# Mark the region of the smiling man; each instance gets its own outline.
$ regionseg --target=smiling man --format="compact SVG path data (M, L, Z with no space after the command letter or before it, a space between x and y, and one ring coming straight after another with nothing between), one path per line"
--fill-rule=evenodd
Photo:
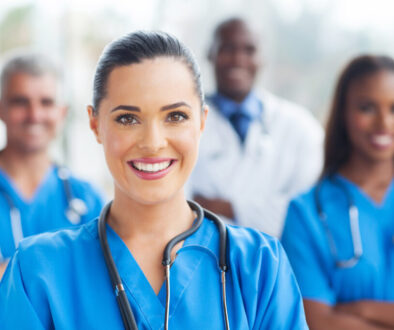
M195 199L205 207L234 221L238 224L255 228L276 236L280 235L288 203L291 198L312 184L320 172L322 161L322 147L323 133L321 127L308 111L256 87L255 82L261 66L261 59L256 35L243 19L233 18L220 23L215 31L209 53L209 60L213 64L217 88L217 92L208 99L211 110L208 117L207 126L202 138L199 159L189 185Z
M53 165L49 155L49 146L63 122L66 114L66 107L59 105L58 95L59 91L58 71L51 61L40 55L31 53L12 57L5 64L1 73L0 104L0 119L5 123L7 130L7 145L0 153L0 279L8 259L12 255L22 238L28 236L69 226L87 221L98 215L102 204L101 196L87 183L71 176L66 169Z

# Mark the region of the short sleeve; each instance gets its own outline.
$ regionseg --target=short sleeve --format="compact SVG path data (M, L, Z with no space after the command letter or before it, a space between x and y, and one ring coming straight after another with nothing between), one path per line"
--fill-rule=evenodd
M33 330L40 329L44 329L44 327L31 303L31 302L25 290L24 281L22 275L17 251L11 260L7 268L3 278L0 284L0 319L1 329L5 330L24 329L29 329Z
M301 200L299 199L294 201L289 205L281 240L295 274L300 287L303 298L308 299L316 300L326 304L332 305L336 303L336 299L334 291L330 286L330 275L332 271L332 266L324 230L319 221L317 213L314 209L312 199L308 199Z
M280 243L276 241L276 254L272 256L276 267L271 267L271 269L276 269L276 273L272 277L272 284L268 286L271 290L267 291L267 285L260 286L259 299L259 304L257 316L252 329L308 329L305 317L302 299L296 280L287 257ZM266 272L267 268L263 267L260 272ZM267 294L269 291L269 299L267 304ZM262 278L265 275L261 274Z

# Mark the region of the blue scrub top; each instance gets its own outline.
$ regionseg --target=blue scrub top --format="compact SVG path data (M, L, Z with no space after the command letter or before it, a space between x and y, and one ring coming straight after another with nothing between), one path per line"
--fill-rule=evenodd
M0 262L5 259L11 257L15 250L15 245L11 227L10 206L7 197L11 199L14 205L20 211L23 236L25 237L48 231L51 231L72 226L65 213L68 207L66 192L64 188L63 182L58 175L58 167L52 166L48 172L32 198L29 201L22 197L12 181L4 171L0 170ZM69 181L73 197L81 199L85 202L88 210L86 214L81 217L81 223L84 223L98 216L103 204L103 200L100 194L88 183L70 175Z
M78 228L34 236L23 240L11 261L0 285L0 323L3 329L50 329L122 329L123 325L99 243L96 219ZM277 240L254 230L228 226L229 270L227 274L227 299L230 325L232 329L307 329L300 292L283 249ZM219 236L215 225L206 218L198 231L186 239L171 268L171 295L169 329L224 329L220 275L218 267L218 254ZM115 232L107 225L108 242L116 265L119 271L139 329L163 329L165 302L165 284L157 296L126 246Z
M394 230L394 179L391 183L381 204L377 204L356 185L340 175L335 175L331 179L327 178L323 180L319 196L322 208L326 214L328 226L334 240L339 260L345 260L353 257L353 249L348 211L349 202L344 189L352 196L353 200L359 211L359 219L360 233L363 250L363 255L354 267L346 268L336 268L335 259L331 252L328 238L318 214L314 196L316 187L307 193L297 198L290 204L282 237L282 243L290 260L304 298L318 301L329 305L366 299L394 302L394 244L393 240Z

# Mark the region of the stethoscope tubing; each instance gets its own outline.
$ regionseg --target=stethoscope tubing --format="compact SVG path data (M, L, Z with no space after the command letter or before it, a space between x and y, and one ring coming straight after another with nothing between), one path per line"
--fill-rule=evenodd
M191 228L170 240L164 250L162 263L165 268L166 296L166 304L164 320L164 329L168 330L170 299L170 277L171 255L171 251L174 246L198 230L203 222L204 216L215 223L219 232L219 267L221 274L220 278L221 280L222 300L224 320L226 329L230 330L226 298L226 283L225 274L228 269L226 252L227 246L227 231L224 223L213 213L204 209L194 201L188 201L189 206L197 213L197 219L193 224ZM116 298L124 327L128 330L138 330L134 316L119 274L110 251L106 235L106 223L112 202L109 202L103 209L100 215L98 223L98 232L100 244L111 282Z
M334 258L334 263L337 268L350 268L357 264L363 253L361 236L359 224L359 214L358 209L349 191L342 183L337 180L335 182L339 188L343 191L346 196L348 207L348 212L350 227L353 250L353 255L350 259L342 260L338 260L338 253L334 238L327 222L327 216L323 209L321 199L320 197L323 184L323 180L319 180L316 187L314 196L316 208L326 234L331 254Z
M10 218L11 230L13 238L15 248L17 248L20 242L24 237L23 231L20 211L13 201L11 197L5 190L1 189L1 192L5 198L10 209ZM77 200L84 203L82 200L76 199L73 195L69 178L70 177L69 172L66 168L56 165L55 166L58 172L58 176L62 182L64 190L66 195L67 202L68 208L67 206L66 217L68 213L68 210L72 209L74 217L78 217L79 221L84 212L77 209L73 206L73 201ZM71 223L75 223L75 219L73 222L69 219ZM0 262L3 260L0 256ZM86 204L85 207L86 210Z

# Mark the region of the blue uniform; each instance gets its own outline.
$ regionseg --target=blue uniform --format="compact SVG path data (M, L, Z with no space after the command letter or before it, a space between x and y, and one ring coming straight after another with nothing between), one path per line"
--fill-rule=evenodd
M297 198L290 204L282 238L282 242L298 280L303 297L321 302L329 305L366 299L394 302L394 244L393 240L394 230L394 180L392 181L383 201L380 205L375 202L355 185L340 175L336 175L330 179L324 179L319 194L322 207L327 216L328 226L334 240L339 260L345 260L353 257L353 249L348 211L349 202L344 189L349 193L359 211L359 223L363 254L355 266L348 268L336 268L335 259L330 249L330 243L318 214L314 196L316 187L307 193Z
M20 196L19 192L6 173L0 170L0 262L5 259L11 257L15 250L15 244L11 222L9 198L20 213L23 236L25 237L43 232L56 230L62 228L68 227L72 225L66 216L66 211L68 207L66 193L62 180L58 177L58 167L52 166L48 172L32 198L28 200ZM74 177L70 176L68 180L71 188L73 197L81 199L85 202L87 209L87 213L82 216L81 221L83 223L93 219L99 215L103 202L101 195L89 184Z
M123 325L100 246L98 236L97 219L77 228L34 236L23 240L11 261L0 285L0 323L3 329L49 329L122 329ZM230 269L227 273L227 298L230 326L234 329L307 329L300 292L283 249L277 240L254 230L229 226L228 231L228 262ZM220 277L218 266L219 235L215 225L206 218L199 229L191 236L186 239L171 268L171 299L169 317L169 329L224 329ZM126 246L115 232L107 225L107 234L109 246L124 286L139 329L163 329L165 302L165 284L157 296Z

